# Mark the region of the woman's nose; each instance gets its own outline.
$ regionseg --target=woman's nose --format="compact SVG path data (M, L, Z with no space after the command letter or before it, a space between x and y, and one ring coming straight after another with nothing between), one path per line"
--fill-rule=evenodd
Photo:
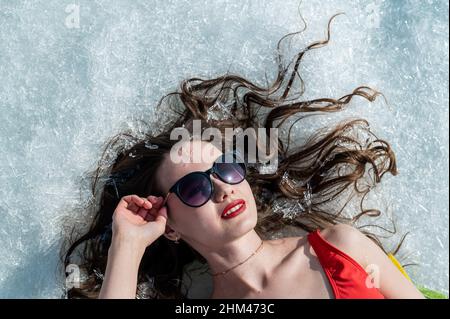
M221 202L225 200L229 195L234 194L233 185L224 182L217 178L216 176L212 175L211 181L212 180L214 185L214 189L213 198L215 202Z

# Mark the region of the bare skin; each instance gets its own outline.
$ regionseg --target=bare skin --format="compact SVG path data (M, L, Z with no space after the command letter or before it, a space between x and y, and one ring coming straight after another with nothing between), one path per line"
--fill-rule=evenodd
M272 271L262 278L260 286L251 286L244 280L240 280L233 278L233 281L228 282L226 287L222 287L216 284L215 289L211 296L212 299L245 298L276 298L295 299L318 298L325 299L332 298L333 294L331 288L316 256L311 255L304 250L308 248L306 237L289 237L277 240L265 241L266 254L270 256L266 261L276 261L272 266Z
M245 298L255 299L259 298L308 299L331 299L335 298L333 290L313 248L309 244L305 233L302 237L290 237L266 242L269 250L273 252L270 259L274 261L273 271L269 276L262 278L260 286L256 287L245 286L245 281L242 281L231 288L221 290L216 288L211 296L212 299ZM338 224L321 231L322 237L330 243L351 257L365 269L370 265L377 264L380 269L379 291L388 299L424 299L424 297L411 282L404 277L388 258L384 252L369 239L355 228L347 225Z
M211 199L204 205L196 208L187 206L174 194L169 195L166 206L162 206L164 199L151 196L144 198L131 195L121 200L113 215L113 235L105 277L100 293L99 298L135 298L139 264L146 247L162 235L171 240L182 239L206 259L212 273L220 272L231 268L247 258L260 246L261 239L254 229L257 221L256 204L250 186L246 180L239 184L231 185L223 182L214 176L210 176L215 190ZM213 277L213 292L210 298L334 298L333 292L314 251L309 245L305 236L266 241L260 251L246 262L223 275ZM423 298L412 284L408 282L378 247L355 229L348 226L342 225L323 230L321 235L361 263L363 267L371 262L381 265L381 292L390 298ZM201 143L207 151L202 163L173 163L168 155L155 176L166 192L178 179L191 172L208 170L222 153L210 143L202 142L191 143ZM224 208L236 199L245 199L246 207L244 212L233 218L226 220L221 217Z

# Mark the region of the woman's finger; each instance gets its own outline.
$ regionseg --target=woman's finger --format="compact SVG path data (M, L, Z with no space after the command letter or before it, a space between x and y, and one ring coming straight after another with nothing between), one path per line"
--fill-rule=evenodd
M142 198L136 195L128 195L124 197L123 197L119 205L120 206L126 209L131 211L136 214L140 208L151 209L152 205L146 198Z
M133 213L137 213L138 209L143 205L144 201L143 199L136 195L128 195L123 197L118 206L120 206L125 209L132 211Z
M167 207L166 206L162 206L158 211L158 216L162 216L164 219L165 217L166 223L168 219L167 211Z
M160 197L149 196L148 198L152 203L152 209L150 209L149 213L154 216L156 217L157 215L158 210L162 207L163 199L164 198ZM150 198L151 197L153 198Z
M146 218L148 214L148 210L144 209L145 208L140 208L137 212L136 214L142 218L144 220L146 220Z
M160 222L164 227L163 226L164 230L167 223L168 216L167 215L167 209L164 205L158 212L158 214L155 220L156 222Z
M135 203L141 206L143 204L144 200L144 199L134 194L130 195L128 195L123 197L122 199L128 204Z
M136 206L135 209L132 209L133 212L137 214L143 214L143 213L147 214L148 212L152 207L153 206L149 201L145 200L142 206Z
M160 196L158 197L151 195L146 198L154 205L159 204L161 204L163 200L163 197Z
M146 213L145 221L149 222L153 222L156 218L152 215L150 213Z

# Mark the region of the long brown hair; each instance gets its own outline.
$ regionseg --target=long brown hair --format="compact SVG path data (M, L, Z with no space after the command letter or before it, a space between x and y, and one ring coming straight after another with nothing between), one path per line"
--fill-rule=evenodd
M278 43L278 76L270 86L261 87L238 75L228 74L212 79L192 78L182 81L179 90L163 97L156 107L159 112L172 112L176 114L155 133L155 127L145 122L149 130L141 137L131 131L120 133L107 142L98 167L90 173L92 200L82 208L92 217L87 232L74 227L63 250L64 266L76 262L83 270L81 287L68 290L68 298L97 297L100 289L107 261L107 254L111 241L111 229L112 215L121 197L130 194L145 197L149 195L163 195L154 176L165 155L176 142L170 139L170 133L174 128L188 125L195 119L201 120L206 127L224 128L278 128L290 120L294 120L286 136L279 136L278 165L276 172L265 174L254 168L249 170L248 181L252 188L258 208L258 222L255 230L262 238L267 238L288 226L293 226L308 232L339 223L356 225L363 216L376 217L382 213L376 209L363 209L363 200L374 185L380 182L385 173L397 174L395 155L389 144L373 135L366 120L357 118L338 123L333 127L319 130L301 145L291 145L291 128L303 118L343 110L356 95L372 102L382 93L367 86L356 87L351 93L338 98L322 98L310 100L300 100L305 86L298 72L300 63L306 52L326 45L330 39L330 23L336 15L329 20L326 39L312 43L296 55L289 65L284 66L279 49L282 41L298 33L287 34ZM183 241L177 245L162 235L147 248L140 265L137 298L186 298L188 289L182 279L184 267L195 261L207 265L204 258ZM343 214L343 209L354 195L360 196L360 211L351 216ZM360 230L384 249L379 238L360 225ZM300 91L293 91L297 78L300 82ZM343 204L341 198L348 193L353 194ZM367 133L365 138L361 139L361 132Z

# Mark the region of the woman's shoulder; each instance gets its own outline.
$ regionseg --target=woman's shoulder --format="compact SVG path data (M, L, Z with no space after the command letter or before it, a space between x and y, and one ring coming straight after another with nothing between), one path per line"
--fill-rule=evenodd
M346 254L353 258L359 263L364 266L364 250L367 245L368 238L356 228L347 224L336 224L320 230L320 236L326 241ZM272 245L282 247L285 253L293 253L299 251L303 251L303 249L308 242L308 232L301 232L294 236L285 237L268 241Z
M362 266L366 267L368 263L365 256L365 253L369 246L367 244L371 240L356 228L350 225L346 224L337 224L326 228L320 231L320 236L333 246L339 250L352 258Z
M346 224L336 224L320 230L321 237L336 246L346 248L350 246L350 248L361 242L364 238L368 238L356 228L350 225ZM301 231L294 236L289 236L273 240L269 240L269 242L274 243L282 243L288 245L298 246L300 242L306 241L309 233L305 231Z
M360 244L366 236L362 233L356 228L350 225L346 224L337 224L326 228L320 231L320 235L325 239L339 248L340 247L350 249L356 245Z
M356 228L350 225L344 224L336 224L320 230L320 236L330 244L354 259L356 261L365 268L367 261L365 261L364 252L367 246L367 242L368 238ZM307 232L298 236L283 238L286 250L297 251L303 250L304 245L308 243Z

